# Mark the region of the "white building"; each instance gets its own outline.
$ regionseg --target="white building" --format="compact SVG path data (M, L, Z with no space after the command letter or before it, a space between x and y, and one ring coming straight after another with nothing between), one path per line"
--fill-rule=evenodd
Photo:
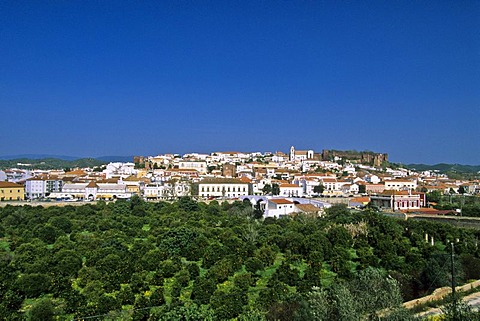
M379 195L375 195L370 197L372 203L382 209L386 209L407 211L411 210L420 209L425 203L425 194L421 193L410 193L406 191L394 191L390 190L383 193Z
M267 200L267 204L265 208L264 215L266 217L279 217L288 215L295 212L295 203L289 200L281 198L282 199L269 199Z
M33 199L44 198L48 196L52 193L58 193L62 192L63 184L62 180L55 177L42 176L44 177L36 177L25 180L25 194L28 199Z
M179 169L194 169L198 171L198 173L202 174L206 174L207 172L207 162L205 161L186 161L182 160L178 162L178 165Z
M417 188L417 184L416 180L405 180L395 179L393 180L387 180L384 182L385 188L385 190L394 190L398 191L405 190L409 190L411 191L416 189Z
M165 187L163 184L159 183L152 183L150 184L146 184L143 191L144 193L144 197L147 199L160 199L165 197Z
M294 146L291 146L290 151L290 161L300 161L309 159L313 159L314 155L314 151L312 150L295 150Z
M295 179L294 183L295 183L302 187L303 193L303 195L310 196L318 195L316 194L314 190L316 186L317 186L321 185L320 181L317 179L306 177L304 177L299 179Z
M127 185L121 184L97 183L93 181L87 183L68 183L63 186L62 194L68 194L72 196L72 198L78 199L91 200L102 199L111 200L121 198L128 198L133 195L127 191Z
M279 196L292 197L302 197L303 195L303 187L295 184L280 184L279 186L280 192Z
M134 167L136 165L133 163L129 163L115 162L113 163L109 163L103 171L106 175L107 180L108 179L114 177L127 177L133 175L135 175L137 171L136 171Z
M341 187L343 194L348 195L355 195L359 193L359 185L354 183L355 184L346 184Z
M164 189L163 193L164 197L168 199L187 196L191 196L192 194L191 182L187 180L181 179L174 179L164 182Z
M222 197L233 198L241 196L249 195L249 184L236 179L207 179L198 183L198 195L203 198L216 197Z

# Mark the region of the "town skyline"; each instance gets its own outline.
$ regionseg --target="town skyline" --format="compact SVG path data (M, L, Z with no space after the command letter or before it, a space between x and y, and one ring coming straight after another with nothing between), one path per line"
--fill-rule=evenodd
M172 2L51 2L47 3L4 1L0 3L1 52L0 67L0 155L39 154L96 157L106 155L151 155L157 153L211 152L219 150L287 152L292 144L299 148L378 151L388 153L393 161L404 163L446 163L479 164L480 108L480 40L476 31L480 29L480 3L476 1L446 2L388 2L346 3L336 1L314 2L288 2L258 1L194 3Z
M167 154L183 156L193 154L200 154L211 155L217 153L225 153L230 152L237 153L252 154L259 153L263 155L280 153L284 153L288 155L290 149L293 145L290 148L283 150L268 149L264 150L248 150L248 151L229 148L223 150L199 151L185 151L181 152L177 151L155 152L142 154L138 153L134 153L127 155L108 155L104 154L94 155L77 155L55 154L30 154L0 155L0 160L29 159L45 159L50 158L71 161L79 159L85 159L89 158L107 161L118 161L123 162L133 160L136 156L151 157ZM378 151L366 149L342 149L330 148L316 149L299 147L303 150L311 150L317 152L322 152L326 150L347 151L362 153L385 154L389 159L389 163L406 164L404 165L415 164L435 165L442 164L455 164L471 166L478 166L480 162L476 163L456 162L448 162L440 160L428 163L416 160L406 161L398 161L391 158L390 153L383 151Z

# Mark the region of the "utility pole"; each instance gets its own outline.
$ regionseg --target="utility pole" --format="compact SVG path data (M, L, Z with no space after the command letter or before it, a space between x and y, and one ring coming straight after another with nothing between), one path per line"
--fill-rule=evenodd
M457 321L457 309L455 287L455 279L454 260L454 244L452 240L451 245L451 279L452 294L453 314L453 321Z

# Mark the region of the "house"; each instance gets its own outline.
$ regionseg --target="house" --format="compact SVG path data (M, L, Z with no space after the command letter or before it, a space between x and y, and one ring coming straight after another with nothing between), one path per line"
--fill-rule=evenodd
M158 199L163 198L164 194L165 187L161 184L157 182L158 183L154 183L146 184L144 188L144 196L147 200Z
M25 182L25 190L27 199L33 199L42 198L46 197L46 185L44 179L39 177L35 177L33 178L27 179Z
M277 151L272 157L272 161L276 163L282 163L288 160L288 155L284 154L283 152L279 152Z
M207 162L205 161L190 161L182 160L178 162L178 168L181 169L192 169L196 170L199 174L206 174L207 172Z
M64 184L63 180L55 176L43 175L45 176L40 176L27 179L25 182L25 194L28 199L33 199L44 198L48 196L52 193L61 193Z
M279 185L280 192L279 194L280 196L291 197L302 197L303 195L303 187L295 184L293 184L284 183Z
M231 164L225 163L227 164L223 164L222 169L222 176L232 178L237 176L237 167L235 164Z
M205 198L214 197L223 197L232 198L247 195L249 194L249 183L244 182L238 179L216 178L218 179L204 179L198 183L198 196Z
M390 190L388 191L384 191L382 194L371 196L371 203L381 209L390 209L394 211L399 210L410 210L419 209L424 206L426 201L424 193L412 193L408 191L402 191Z
M282 198L276 198L274 199L268 199L264 214L265 217L279 217L288 215L295 212L296 210L295 203L292 201Z
M361 208L369 204L370 202L370 197L354 197L356 198L351 198L348 203L348 206L352 208L359 207Z
M190 181L186 179L182 178L178 178L180 179L173 179L163 182L164 189L163 192L163 197L168 199L187 196L191 196L192 194L192 185Z
M4 171L6 178L7 179L0 179L2 181L7 181L17 183L24 181L29 178L33 177L33 176L30 171L21 170L17 169L8 169Z
M346 195L355 195L359 193L359 185L357 184L344 184L341 188L342 193Z
M186 178L194 179L199 177L199 174L197 170L195 169L170 169L163 172L166 177L173 177L178 176Z
M143 190L145 183L143 180L136 177L132 175L132 176L127 177L124 179L120 179L117 183L122 184L126 185L128 193L140 195Z
M296 209L296 212L299 213L303 213L308 215L317 216L321 216L324 211L323 208L320 208L312 204L297 204L295 205Z
M120 198L128 198L132 196L132 194L127 192L127 186L124 184L98 183L93 180L87 183L66 183L63 188L62 194L67 194L76 199L92 200L101 199L110 200Z
M365 184L365 192L368 194L377 194L382 193L385 189L385 185L383 184Z
M381 180L377 175L366 175L364 178L365 181L372 184L378 184L382 181Z
M117 177L124 177L124 178L135 174L136 172L134 163L110 162L112 163L107 164L105 170L102 171L105 173L107 180L108 178Z
M316 179L308 177L303 177L305 178L295 179L294 182L298 184L302 187L303 195L309 196L318 195L318 193L315 193L314 189L316 188L314 187L321 185L320 181Z
M393 180L387 180L384 182L385 188L385 190L397 190L395 191L407 190L414 191L417 187L417 182L414 180L395 179Z
M1 181L0 184L0 201L4 201L23 200L25 199L25 190L24 186L16 183L11 182L7 182Z

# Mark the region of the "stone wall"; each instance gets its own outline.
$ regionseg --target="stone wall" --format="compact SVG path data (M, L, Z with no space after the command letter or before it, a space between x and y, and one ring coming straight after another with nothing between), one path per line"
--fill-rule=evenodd
M439 301L445 298L446 296L451 294L451 287L443 287L437 289L430 295L403 303L403 307L407 309L411 309L417 306L426 304L426 303L434 301ZM470 290L474 288L480 287L480 279L475 281L461 286L456 287L456 292L465 292Z

